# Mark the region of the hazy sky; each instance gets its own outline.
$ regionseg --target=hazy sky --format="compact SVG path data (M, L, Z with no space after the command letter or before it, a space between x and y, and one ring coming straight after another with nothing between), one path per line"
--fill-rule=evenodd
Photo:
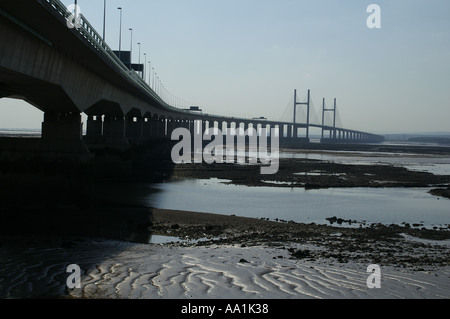
M305 100L309 88L317 117L321 117L322 98L326 98L327 107L331 107L335 97L343 127L379 133L386 132L409 132L450 131L450 1L446 0L341 0L107 0L106 39L111 48L119 49L119 6L123 7L122 36L122 50L130 50L130 27L133 28L133 60L138 61L138 47L137 42L141 42L141 62L145 52L167 90L179 97L212 113L241 116L263 116L278 120L284 113L291 119L294 88L298 90L299 100ZM31 107L19 108L18 103L2 100L0 104L0 127L21 126L39 127L43 115ZM83 14L101 35L103 30L103 0L77 0ZM381 7L381 29L368 29L366 22L370 14L365 10L373 2ZM67 6L74 1L63 1Z

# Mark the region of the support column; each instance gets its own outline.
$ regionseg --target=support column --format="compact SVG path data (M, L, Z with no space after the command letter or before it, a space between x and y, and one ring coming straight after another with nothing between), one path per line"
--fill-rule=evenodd
M69 113L65 114L61 113L45 112L44 115L44 121L42 124L42 138L46 140L71 140L80 141L82 138L82 134L81 113Z
M210 120L206 120L204 124L204 128L202 129L204 129L203 134L207 133L210 134L211 134L211 129L212 131L211 125L212 127L212 122Z
M173 119L167 119L167 135L170 139L171 138L173 130L175 129L175 120Z
M98 137L102 136L103 127L103 123L102 116L98 115L92 116L94 115L88 115L87 122L86 136L91 137Z
M145 117L143 119L143 136L145 140L151 139L152 135L152 127L151 122L152 124L151 118Z
M249 128L249 123L247 122L243 122L245 123L242 123L243 125L242 131L243 129L242 133L241 131L242 135L245 135L246 132Z
M166 136L166 119L164 118L160 120L159 132L158 136L162 138L165 138Z
M198 121L199 129L199 133L203 139L203 134L205 133L206 125L206 121L204 120L200 120Z
M89 161L92 157L82 138L82 132L81 113L60 113L44 112L44 120L42 124L42 141L41 145L42 157L47 160L58 159L69 159L70 161L83 162Z
M188 120L188 128L191 135L191 137L193 137L197 134L196 130L195 121L193 120Z
M151 134L153 139L155 139L159 138L159 133L160 121L158 117L153 117L151 121Z
M225 136L224 143L225 144L224 151L226 155L226 162L229 163L234 163L235 161L235 156L237 153L237 138L235 132L232 132L232 123L230 122L226 122L226 131L224 135Z
M105 115L104 120L103 134L108 145L129 145L128 141L126 138L126 126L125 117L123 116Z
M251 133L249 132L250 126L250 122L244 122L244 127L241 129L243 129L242 136L244 136L244 138L243 140L245 145L248 145L250 141L250 135L247 135ZM244 150L245 152L245 149Z
M143 118L141 117L127 116L126 119L126 138L127 138L129 142L136 143L141 143L143 140Z
M288 124L287 129L287 136L286 136L288 139L292 138L292 125Z
M88 115L86 132L85 141L89 144L102 144L104 143L103 132L103 120L101 115Z

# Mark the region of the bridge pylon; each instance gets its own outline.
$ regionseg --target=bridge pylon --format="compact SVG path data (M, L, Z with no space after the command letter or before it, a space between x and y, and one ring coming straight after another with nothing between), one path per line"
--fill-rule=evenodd
M327 130L324 121L325 123L325 112L330 111L328 112L333 112L333 124L332 129L328 129L330 132L329 140L330 139L336 140L336 118L337 102L335 97L334 102L334 107L332 108L326 108L325 99L326 98L323 98L322 117L322 127L321 140L324 140L324 131Z
M297 91L295 88L294 93L294 114L293 118L294 128L294 137L297 138L297 128L295 124L296 124L296 114L297 106L300 105L306 105L307 109L306 129L306 138L309 142L309 134L310 114L310 91L308 88L307 102L297 102Z

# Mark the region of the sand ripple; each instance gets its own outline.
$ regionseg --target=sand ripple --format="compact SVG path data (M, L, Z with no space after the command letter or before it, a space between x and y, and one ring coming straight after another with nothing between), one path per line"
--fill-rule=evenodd
M112 241L96 241L79 243L70 248L56 247L52 248L13 250L3 247L0 251L0 298L28 298L47 296L68 296L80 298L176 298L214 298L218 299L231 298L380 298L450 298L450 268L446 267L435 270L415 271L392 267L382 267L382 285L380 289L369 289L366 284L367 276L366 269L368 265L353 263L332 263L328 260L318 261L292 260L286 249L259 247L220 246L204 247L173 247L135 244ZM81 289L67 290L65 282L68 275L65 271L67 266L73 263L79 264L82 270Z

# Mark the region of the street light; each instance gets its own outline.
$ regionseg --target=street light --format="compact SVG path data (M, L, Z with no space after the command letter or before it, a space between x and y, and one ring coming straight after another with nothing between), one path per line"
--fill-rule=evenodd
M133 40L133 29L131 28L128 29L131 31L131 36L130 51L130 71L132 68L132 54L133 42L132 38Z
M138 60L139 70L141 71L141 75L142 75L141 66L140 60L141 52L141 43L139 43L141 42L137 43L139 47L139 55Z
M120 24L119 41L119 58L121 61L121 43L122 27L122 7L118 7L118 9L120 12Z
M104 11L103 26L103 42L106 42L105 37L106 21L106 0L104 0Z
M145 58L144 66L143 70L142 77L145 83L146 81L146 71L145 73L147 62L147 54L145 53L143 54Z
M153 82L153 87L152 87L155 92L155 75L154 68L152 68L153 77L152 84Z
M74 19L75 24L73 25L78 26L78 17L79 19L78 14L78 9L77 0L74 0L74 7L75 5L74 12L74 17L75 21Z
M139 51L138 62L140 65L140 60L141 50L140 52L141 47L141 43L139 43L141 42L137 43L139 47Z
M151 65L151 61L148 62L149 66L148 69L149 71L147 72L148 74L149 85L151 89L151 69L152 71Z

